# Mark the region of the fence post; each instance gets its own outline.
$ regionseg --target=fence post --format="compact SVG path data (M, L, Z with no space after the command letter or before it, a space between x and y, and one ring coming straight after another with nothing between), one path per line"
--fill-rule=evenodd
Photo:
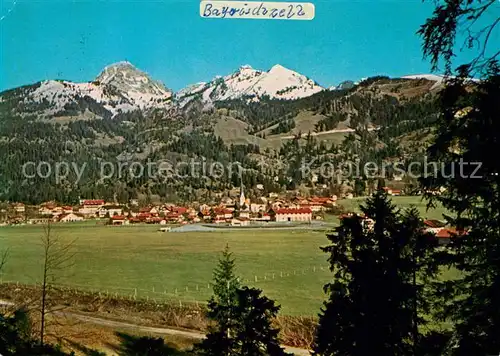
M256 275L255 277L255 282L259 281L258 280L258 277Z
M134 288L134 300L137 296L137 288Z

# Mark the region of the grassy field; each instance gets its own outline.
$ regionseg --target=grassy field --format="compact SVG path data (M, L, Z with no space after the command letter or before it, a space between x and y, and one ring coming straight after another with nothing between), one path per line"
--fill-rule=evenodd
M249 284L263 289L267 295L282 305L284 313L311 315L318 313L323 297L322 287L329 278L325 256L318 247L326 244L327 240L323 232L303 231L239 231L168 233L156 232L157 228L146 226L127 226L121 227L78 225L54 225L54 233L66 242L77 238L72 249L75 253L73 265L61 273L57 282L84 289L97 289L111 293L131 295L137 291L137 297L191 301L206 301L212 292L208 287L219 253L227 242L234 252L239 275ZM11 253L2 279L24 283L35 283L41 280L42 252L40 238L43 232L41 226L0 227L0 249L8 247Z
M439 207L435 209L428 210L425 201L419 196L397 196L392 198L393 203L400 209L406 209L412 206L416 207L420 213L421 217L428 219L434 219L443 220L443 213L447 213L443 207ZM362 198L346 199L339 201L339 204L345 207L347 211L360 212L359 205L364 203L366 198Z
M327 268L326 255L319 249L328 243L324 231L300 230L225 230L209 232L160 233L157 227L148 225L115 227L98 225L94 223L53 224L53 234L63 241L75 240L72 250L75 254L70 267L58 274L57 283L80 289L89 289L115 294L162 300L205 302L211 294L209 283L220 252L227 243L231 248L237 261L237 272L246 284L263 289L266 294L282 305L282 313L290 315L317 315L325 296L321 288L332 277ZM0 251L9 248L9 261L2 276L3 280L32 284L41 281L43 255L41 241L43 226L27 225L23 226L0 227ZM403 207L414 204L424 211L424 203L418 203L419 198L395 197L394 202ZM443 210L423 213L427 218L439 218ZM359 199L341 201L352 209L360 203ZM332 216L329 220L334 223L339 220Z

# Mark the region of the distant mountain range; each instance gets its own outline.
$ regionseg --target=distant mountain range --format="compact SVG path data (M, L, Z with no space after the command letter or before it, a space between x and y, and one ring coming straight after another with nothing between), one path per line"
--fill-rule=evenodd
M432 135L431 127L438 116L437 94L443 78L426 75L397 78L375 76L355 82L345 81L334 87L325 88L303 75L277 64L265 72L244 65L231 74L193 85L175 92L127 62L119 62L105 68L93 82L81 83L59 80L48 80L0 92L0 200L22 201L36 203L50 200L71 203L82 197L92 197L125 202L130 198L154 196L173 201L211 201L210 191L221 194L242 182L231 174L215 179L194 176L187 180L177 176L167 178L154 174L138 177L127 171L111 180L102 180L102 163L120 166L124 163L166 162L173 166L193 159L215 161L229 167L236 162L245 167L244 183L249 189L261 183L267 192L277 192L287 188L327 189L329 182L324 179L313 184L300 174L299 165L306 159L314 163L311 169L319 170L324 161L337 165L344 161L358 159L362 162L406 159L420 155ZM28 178L23 170L24 164L41 163L57 166L59 162L69 162L85 169L81 176L72 171L62 180L53 176Z
M308 97L322 91L327 90L311 79L301 74L277 64L267 71L255 69L248 65L242 66L232 74L216 77L212 80L191 85L175 93L160 82L155 80L128 62L119 62L106 67L93 82L79 83L60 80L49 80L10 90L0 93L0 102L12 102L10 106L17 113L28 113L32 112L45 117L58 116L71 116L90 113L102 117L113 117L119 113L124 113L136 110L183 108L193 102L201 103L205 107L213 107L215 102L239 99L255 102L265 98L271 99L294 100ZM359 83L345 81L328 90L343 90L350 89ZM412 79L424 78L440 84L442 77L429 75L406 77Z

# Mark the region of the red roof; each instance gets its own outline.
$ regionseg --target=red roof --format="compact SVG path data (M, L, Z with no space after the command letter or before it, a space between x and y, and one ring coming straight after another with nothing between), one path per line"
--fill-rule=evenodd
M300 208L298 209L287 208L283 209L278 209L276 212L276 214L311 214L312 212L312 210L308 208Z
M450 238L454 236L461 235L466 235L467 233L467 231L458 232L455 228L442 228L436 235L436 237L441 238Z
M148 213L153 209L150 207L144 207L146 208L141 208L139 211L142 213Z
M231 210L227 209L214 209L215 213L218 214L232 214L233 212Z
M126 218L125 216L121 215L116 215L110 218L113 220L125 220Z
M188 209L184 207L174 207L170 208L171 211L176 213L181 214L186 213Z
M309 200L314 203L324 204L329 202L333 200L332 199L327 197L314 197Z
M444 225L441 221L437 220L424 220L424 225L431 228L440 228L444 226Z
M104 204L104 200L84 200L83 205L102 205Z

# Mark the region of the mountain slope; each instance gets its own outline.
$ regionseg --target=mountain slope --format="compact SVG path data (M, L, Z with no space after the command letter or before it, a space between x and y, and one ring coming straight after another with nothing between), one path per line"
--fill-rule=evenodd
M254 69L251 66L245 65L232 74L224 77L217 77L207 83L199 83L183 89L176 94L176 98L182 107L194 99L199 99L208 104L218 101L231 100L247 97L251 98L255 101L263 97L268 97L272 99L278 99L291 100L308 97L325 89L305 76L279 65L275 65L268 72Z
M94 83L78 83L52 80L14 89L0 93L0 200L21 201L37 203L50 200L72 203L80 196L125 202L132 198L154 195L173 201L211 200L210 192L222 193L227 189L241 184L241 180L228 172L217 178L194 175L186 180L184 162L205 160L219 162L226 168L239 161L245 169L244 184L250 188L263 183L266 192L279 191L309 184L308 178L297 175L302 161L312 161L320 167L323 161L338 165L345 160L376 161L387 159L407 159L425 147L420 140L413 142L411 133L426 135L436 118L435 91L429 90L435 82L424 79L393 79L386 77L371 77L349 89L321 90L313 82L312 91L320 91L296 100L280 100L275 97L308 94L308 79L276 65L270 72L257 71L247 66L230 76L217 78L218 83L204 83L192 86L172 97L170 91L127 63L119 63L105 69ZM103 180L102 161L108 165L160 163L166 161L181 168L180 175L167 176L146 170L138 176L125 170L124 174ZM47 178L24 174L22 167L27 162L47 162L55 167L57 162L73 162L82 172L80 176L73 168L63 180L53 176ZM300 83L300 87L280 92L291 83ZM185 106L178 102L178 96L187 96ZM402 136L411 138L402 145ZM323 186L329 183L325 180L317 183ZM232 100L216 101L234 96Z
M137 69L128 62L121 62L107 67L93 82L81 83L74 83L69 81L55 80L49 80L0 93L0 103L2 107L2 113L18 114L24 116L33 113L38 117L79 116L89 111L100 117L112 117L119 113L137 110L146 110L150 108L167 107L171 105L172 92L159 83L154 81L146 74Z

